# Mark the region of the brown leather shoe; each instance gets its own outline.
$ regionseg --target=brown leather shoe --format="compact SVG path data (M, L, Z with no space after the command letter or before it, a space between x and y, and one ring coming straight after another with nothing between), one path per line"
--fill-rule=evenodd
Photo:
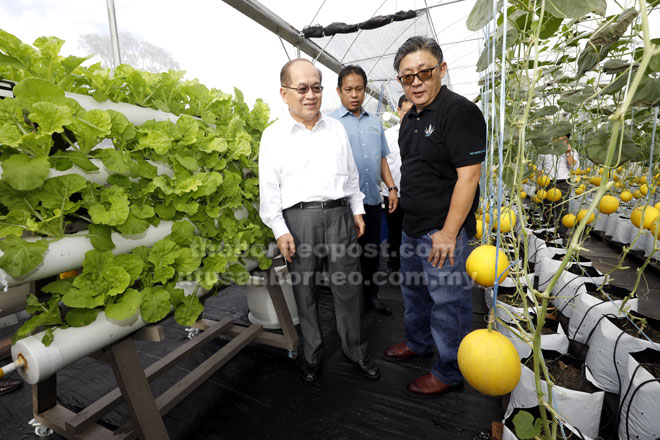
M22 380L10 379L2 379L4 380L0 380L0 395L5 394L18 389L22 387L23 383L23 381Z
M433 353L418 354L409 349L405 342L400 343L392 346L385 350L383 357L386 360L395 362L418 357L429 357L433 355Z
M429 373L416 379L407 386L408 391L418 394L430 396L440 394L457 387L461 385L456 385L454 386L446 384L435 377L432 373Z

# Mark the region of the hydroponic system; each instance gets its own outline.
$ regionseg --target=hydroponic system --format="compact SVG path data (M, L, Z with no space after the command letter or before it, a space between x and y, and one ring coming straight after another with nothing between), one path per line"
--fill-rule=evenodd
M628 8L602 0L475 0L465 26L482 33L483 47L475 69L482 74L479 102L489 129L488 155L482 169L476 254L466 267L484 293L490 312L488 330L507 338L472 340L458 360L469 384L488 395L509 394L502 438L660 439L660 313L657 298L636 295L646 269L660 261L660 153L658 121L660 102L660 39L648 18L660 14L660 0L640 0ZM259 99L250 110L238 89L231 95L184 78L182 72L147 73L124 64L111 71L80 57L59 55L63 40L43 36L30 45L0 29L0 255L0 282L5 290L75 270L80 272L42 285L39 295L25 295L26 310L31 316L14 336L13 363L1 371L18 370L28 383L38 384L70 363L173 313L176 322L187 327L197 324L204 307L198 298L231 283L246 284L251 269L271 267L267 250L273 235L259 220L257 163L260 135L269 123L269 108ZM583 244L592 235L618 245L619 263L606 273L595 269ZM557 177L539 166L539 155L557 158L566 153L566 134L579 162L570 172L568 191L557 186ZM631 254L640 260L633 289L617 288L613 275ZM557 380L572 364L588 385L575 390ZM556 209L565 232L551 220ZM295 349L291 336L278 347ZM57 360L47 349L56 346Z

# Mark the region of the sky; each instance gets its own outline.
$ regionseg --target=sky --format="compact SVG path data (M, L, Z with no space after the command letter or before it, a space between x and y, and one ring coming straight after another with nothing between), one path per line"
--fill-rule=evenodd
M269 104L272 116L277 117L287 110L279 96L279 71L288 58L279 38L220 0L190 0L186 2L167 0L115 0L115 8L119 32L128 32L168 51L185 71L188 79L197 78L205 85L229 92L235 87L243 91L249 105L259 97ZM67 41L61 51L65 54L85 55L79 46L79 36L88 33L109 34L106 0L0 0L4 18L0 20L0 27L30 44L41 35L56 36ZM375 15L389 14L401 10L424 8L424 0L383 0L372 1L336 0L325 2L318 0L303 1L283 0L276 1L262 0L263 4L299 30L312 23L326 25L336 21L354 23L366 20ZM478 93L478 75L474 70L481 43L475 40L462 43L466 35L473 39L477 36L466 29L464 23L470 8L471 0L453 5L433 8L434 20L439 41L460 42L443 47L451 78L461 78L455 90L472 98ZM336 74L322 67L324 78L323 111L331 111L339 105L336 89ZM296 49L284 42L290 58L296 57ZM431 5L442 2L435 0L427 3ZM441 19L434 16L442 10Z
M297 56L295 48L220 0L115 0L115 8L119 32L128 32L168 51L186 73L188 79L198 78L205 85L231 93L234 87L240 88L250 106L259 97L271 107L271 117L279 117L287 111L279 95L279 71L288 58ZM328 25L333 22L358 23L376 15L390 14L400 10L419 9L427 5L432 7L431 16L448 65L453 90L471 99L477 96L479 76L474 68L483 45L482 34L468 31L464 23L475 1L433 0L331 0L260 0L264 5L299 30L310 24ZM0 0L0 7L3 12L0 28L17 36L25 43L31 43L41 35L56 36L66 41L62 54L88 55L79 48L79 36L88 33L109 34L106 0ZM324 91L322 112L331 111L340 104L336 92L336 75L322 66ZM619 3L632 3L632 0L624 0Z

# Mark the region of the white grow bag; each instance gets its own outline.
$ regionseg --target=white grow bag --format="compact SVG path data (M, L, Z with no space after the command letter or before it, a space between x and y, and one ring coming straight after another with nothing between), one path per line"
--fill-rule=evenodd
M505 425L503 428L502 440L519 440L517 436ZM570 431L575 436L571 438L583 440L593 440L592 438L583 434L582 437L578 434L567 425L564 425L567 432L566 433L568 437ZM561 438L561 431L559 431L557 439Z
M569 318L572 313L576 296L585 291L583 284L589 282L599 285L604 282L604 275L594 277L582 276L564 270L554 286L551 293L553 297L551 303L565 316ZM539 281L538 290L542 292L544 291L561 266L561 262L551 259L547 259L536 266L537 276ZM596 270L591 266L582 266L588 270ZM570 264L565 267L577 266L575 264Z
M633 238L637 233L640 230L634 226L631 222L629 217L619 217L619 219L616 223L615 229L612 234L613 241L626 244L630 244Z
M504 323L495 320L495 329L509 339L515 347L520 359L525 359L531 355L532 350L528 343L522 340L515 334L520 330L514 326L515 318L512 318L510 314L502 309L505 309L515 316L524 317L524 309L521 307L517 307L498 300L495 312L495 317L501 319ZM553 334L543 334L541 337L541 346L542 350L555 351L562 354L568 353L569 341L561 326L558 326L557 333ZM492 307L494 288L487 288L485 291L485 300L490 311ZM514 287L514 282L507 278L501 287ZM526 285L525 279L521 278L522 283L528 297L531 295ZM535 314L534 307L528 307L528 313ZM510 328L510 327L515 327L515 332ZM529 304L533 304L530 298ZM531 334L526 336L531 338Z
M604 232L606 231L609 220L610 215L606 215L599 212L598 211L597 215L593 228L594 231L600 232Z
M660 358L660 352L648 349L640 353L633 353L628 356L627 372L624 382L619 406L621 410L618 429L619 439L623 440L644 439L655 439L660 438L660 381L641 366L639 361L647 357L657 362Z
M573 390L559 386L553 386L553 407L567 420L569 424L577 428L586 437L594 437L598 435L601 411L605 393L601 391L589 393ZM538 406L538 401L534 376L534 372L523 364L520 381L511 393L509 403L503 418L507 419L513 412L515 408L530 408ZM547 394L547 383L542 380L541 385L542 391Z
M557 333L551 334L541 334L541 349L547 351L555 351L561 354L567 354L569 346L569 341L560 324L557 329ZM509 328L510 324L508 325L495 321L495 329L510 340L514 346L521 360L529 357L532 353L532 349L529 344L519 338L514 331ZM531 339L531 335L527 336ZM518 330L516 327L516 333Z
M610 215L610 219L608 223L607 228L605 231L605 235L614 238L617 233L617 231L625 229L624 223L626 222L630 223L629 218L625 218L615 213ZM620 241L619 239L614 241Z
M626 315L626 311L637 309L637 299L633 298L626 303L625 311L619 313L619 309L623 301L621 300L605 301L592 295L585 291L580 294L574 302L573 310L570 317L568 330L569 338L577 342L586 343L587 339L602 316L607 314L622 317Z
M647 340L634 337L625 333L604 316L596 327L588 343L589 349L585 361L587 379L596 386L611 393L619 394L623 389L623 382L627 373L628 355L633 352L641 351L647 348L655 348L656 344L653 344Z

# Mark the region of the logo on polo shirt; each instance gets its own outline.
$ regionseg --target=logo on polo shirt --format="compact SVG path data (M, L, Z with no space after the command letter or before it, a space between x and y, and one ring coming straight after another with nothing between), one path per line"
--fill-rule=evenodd
M435 129L432 125L433 124L429 124L429 125L425 130L425 136L427 137L431 136Z

